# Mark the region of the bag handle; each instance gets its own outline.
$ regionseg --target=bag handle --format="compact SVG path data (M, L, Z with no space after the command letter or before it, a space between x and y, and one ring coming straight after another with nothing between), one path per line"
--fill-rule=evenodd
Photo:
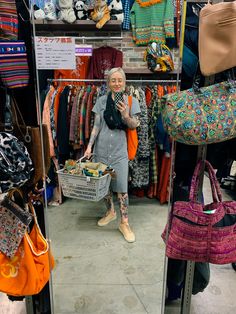
M40 256L48 252L49 248L49 246L48 242L44 237L39 226L33 204L30 201L28 204L29 208L32 213L34 219L34 223L35 223L37 231L37 235L39 236L41 240L44 244L45 249L40 251L39 253L35 251L35 247L31 239L30 238L29 234L26 231L25 236L27 241L31 249L31 250L35 256Z
M84 161L82 160L93 160L96 154L95 153L91 153L90 157L89 158L84 155L79 159L76 161L79 165L80 164Z
M194 75L192 86L192 88L195 94L201 94L200 86L203 85L205 77L201 72L200 65L199 61L198 63L195 74ZM228 83L229 89L231 89L235 88L235 77L233 68L231 68L221 72L220 74L224 76L224 80Z
M218 180L217 179L214 170L211 165L206 159L205 161L205 165L207 169L207 173L208 172L211 185L213 201L216 202L222 202L222 196ZM199 185L199 177L201 168L204 166L204 161L200 160L197 164L196 168L195 168L191 183L190 191L190 195L189 197L190 201L195 202L197 198L198 189Z
M215 174L214 170L211 165L206 159L205 161L205 165L207 169L207 173L208 172L211 185L212 195L214 203L215 202L221 202L222 200L222 196L219 184ZM204 166L204 161L199 161L195 169L191 184L190 193L190 200L192 201L196 201L198 191L199 183L199 176L201 168Z
M128 103L129 109L131 112L132 106L132 97L130 94L128 97Z
M4 128L6 132L11 132L13 131L12 114L11 98L6 88L5 97L5 105L4 124Z
M11 201L15 203L23 208L25 208L25 202L26 204L25 200L22 190L16 187L17 188L14 188L8 191L8 192L6 197L11 200Z
M12 110L13 116L13 120L15 123L18 129L21 134L21 135L24 139L26 143L30 143L32 139L31 138L29 131L29 128L31 127L27 127L21 112L18 106L14 96L12 97L13 103ZM24 126L26 130L26 134L23 134L21 129L20 126L18 117L18 115L20 119L20 123Z

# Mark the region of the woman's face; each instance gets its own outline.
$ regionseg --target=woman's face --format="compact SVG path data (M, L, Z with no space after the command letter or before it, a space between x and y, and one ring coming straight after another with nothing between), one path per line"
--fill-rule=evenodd
M110 90L114 93L124 91L125 83L125 82L121 73L120 72L116 72L112 74L109 81L109 86Z

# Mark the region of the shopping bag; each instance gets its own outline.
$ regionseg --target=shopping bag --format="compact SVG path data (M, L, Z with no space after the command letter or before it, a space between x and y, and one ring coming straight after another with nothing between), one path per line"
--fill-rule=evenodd
M196 89L194 87L189 89L170 94L164 95L162 102L161 111L164 127L168 134L176 141L190 145L201 145L222 142L236 137L236 82L229 80L220 83Z
M201 9L199 17L199 56L200 68L203 75L208 76L218 73L236 66L236 42L235 38L236 30L236 1L228 2L222 2L214 4L210 4L208 0L208 4Z
M166 242L166 255L170 258L182 260L188 260L198 262L207 262L215 264L225 264L234 262L236 259L236 201L223 201L219 185L214 170L209 162L205 161L207 171L209 175L212 190L213 202L206 205L197 201L197 196L199 188L199 176L205 162L199 161L196 167L192 178L189 201L176 201L173 206L169 221L162 235L163 240ZM169 230L168 237L166 236Z
M54 260L49 248L49 244L42 234L39 226L37 220L33 205L29 202L29 206L34 218L34 224L30 233L26 233L14 257L9 258L4 254L0 252L0 291L15 296L21 296L38 294L43 288L50 278L50 272L54 265Z

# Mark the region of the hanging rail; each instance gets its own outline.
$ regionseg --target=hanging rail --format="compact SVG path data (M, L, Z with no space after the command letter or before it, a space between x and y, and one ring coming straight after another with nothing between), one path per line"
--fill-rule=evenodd
M113 40L121 40L124 38L120 36L121 37L114 37L110 36L112 37L102 36L95 36L97 37L93 36L95 37L90 36L92 37L86 36L83 36L79 37L73 37L77 40L108 40L106 41Z
M107 82L107 80L105 79L48 79L46 80L50 83L55 82ZM176 83L181 81L179 80L157 80L139 79L140 80L134 79L129 79L125 81L127 82L131 82L144 83Z

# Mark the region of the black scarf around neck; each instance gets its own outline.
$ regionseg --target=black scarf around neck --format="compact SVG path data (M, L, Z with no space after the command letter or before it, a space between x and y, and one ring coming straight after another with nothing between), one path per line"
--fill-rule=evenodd
M110 129L119 129L124 130L128 127L123 123L120 111L117 109L114 100L112 99L112 95L110 91L107 98L106 108L104 112L104 118L107 125Z

